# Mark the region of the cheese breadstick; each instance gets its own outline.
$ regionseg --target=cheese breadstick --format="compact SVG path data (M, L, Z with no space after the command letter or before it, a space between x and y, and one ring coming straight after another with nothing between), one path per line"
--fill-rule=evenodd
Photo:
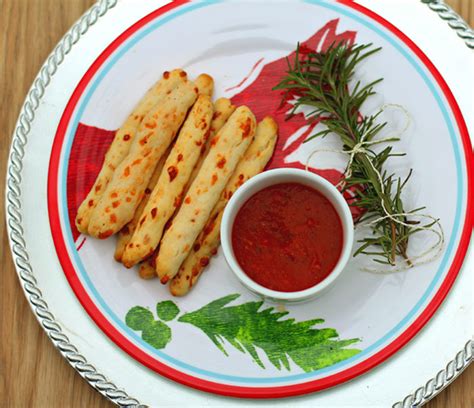
M213 116L208 140L207 140L205 145L202 147L201 154L194 168L188 183L188 187L190 186L196 177L209 150L212 139L223 126L235 110L236 108L229 99L225 98L219 98L214 104L214 112Z
M91 216L88 231L90 235L98 238L105 239L118 231L131 220L143 196L144 191L150 179L156 165L174 138L185 118L188 110L193 104L197 96L197 89L192 82L186 80L172 90L166 98L152 109L143 120L129 152L117 168L111 180Z
M103 165L95 182L85 199L79 207L76 218L76 226L81 233L87 233L89 223L91 215L96 205L111 179L115 170L128 153L140 123L148 112L161 101L165 98L168 92L173 89L185 79L181 74L185 72L179 69L173 71L164 73L162 78L150 89L128 117L122 127L117 131L113 141L106 154Z
M199 94L204 94L210 97L212 97L213 92L214 88L214 82L212 77L207 74L200 74L196 79L194 82L195 85L198 89Z
M149 256L158 245L162 237L164 226L181 202L183 191L187 183L200 154L201 146L205 143L211 123L213 111L213 106L210 96L201 93L191 110L165 163L164 170L151 194L132 237L126 247L122 260L123 264L127 267L131 267Z
M177 275L171 280L169 288L172 295L177 296L182 296L188 293L191 288L195 285L204 269L208 264L211 257L216 254L220 243L220 226L225 207L228 201L236 190L245 182L252 177L262 172L272 156L276 144L278 127L273 118L269 117L265 117L257 126L255 138L242 159L239 163L221 195L220 199L214 208L205 227L194 243L193 248L181 266Z
M210 150L196 178L189 189L179 210L171 226L162 239L156 262L156 269L161 282L165 283L176 275L181 264L188 254L195 240L204 227L213 208L219 199L221 193L254 137L256 125L253 113L246 106L240 106L232 115L224 126L213 139Z
M214 104L214 112L212 121L211 126L211 132L210 134L212 138L224 125L235 110L237 108L232 103L230 99L226 98L218 98Z
M168 150L162 157L158 163L151 177L147 187L144 192L144 196L136 210L133 219L126 225L122 228L118 234L114 257L117 262L122 262L122 257L126 246L130 240L134 232L146 205L153 190L157 183L163 169L166 160L169 154Z
M157 277L153 263L151 260L146 260L141 263L140 263L139 267L138 274L141 279L148 280L152 279Z
M213 213L209 219L204 229L196 240L191 251L184 261L175 277L171 281L169 287L170 293L174 296L183 296L187 294L197 282L204 269L209 263L211 257L217 253L220 242L220 226L223 214L223 210L215 214Z

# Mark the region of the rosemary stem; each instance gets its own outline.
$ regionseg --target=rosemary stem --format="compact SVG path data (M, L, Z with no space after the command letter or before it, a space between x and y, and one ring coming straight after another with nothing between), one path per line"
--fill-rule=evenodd
M391 254L391 262L393 266L395 264L396 248L395 241L396 243L396 228L394 223L391 219L390 223L392 239Z

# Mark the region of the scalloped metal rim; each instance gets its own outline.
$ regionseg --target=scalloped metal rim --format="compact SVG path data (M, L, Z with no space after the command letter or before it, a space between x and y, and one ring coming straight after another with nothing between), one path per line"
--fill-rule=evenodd
M65 334L44 300L31 267L23 235L21 208L21 174L23 166L24 150L36 111L48 85L58 68L72 48L87 31L93 25L112 8L116 6L118 0L98 0L64 36L47 59L33 83L23 106L13 134L7 169L6 186L6 218L12 255L18 275L26 296L35 315L54 345L79 374L94 388L112 402L121 407L146 407L111 382L81 355ZM411 408L422 406L450 384L463 372L472 361L474 350L474 341L469 340L461 351L436 375L401 401L393 404L393 408ZM420 0L447 22L469 48L474 49L474 32L460 16L441 0Z

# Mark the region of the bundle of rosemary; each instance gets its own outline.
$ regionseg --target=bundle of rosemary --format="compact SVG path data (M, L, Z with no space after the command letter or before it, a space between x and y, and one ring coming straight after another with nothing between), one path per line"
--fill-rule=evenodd
M440 223L438 219L419 213L424 207L406 211L402 199L401 194L412 173L411 169L404 180L389 172L383 167L390 157L405 155L401 153L393 153L391 144L378 151L373 150L373 146L385 143L399 141L398 137L376 139L387 123L379 123L377 119L383 109L372 115L364 116L360 114L362 106L370 96L375 94L373 87L384 79L378 79L365 85L354 79L355 70L361 62L382 48L373 48L371 44L349 46L345 42L332 46L323 53L301 52L298 45L293 63L288 60L288 70L286 75L274 90L284 90L283 100L297 98L288 118L294 115L302 105L313 109L307 116L309 122L320 121L325 125L325 129L309 137L306 141L336 133L343 142L343 152L349 154L349 161L340 186L342 192L350 189L356 194L349 204L363 209L363 214L355 223L369 223L373 234L358 241L360 245L354 255L365 254L373 256L375 262L395 266L398 257L402 259L406 267L411 267L421 255L409 257L407 250L410 236L420 231L432 230L433 225ZM438 244L442 243L442 232L434 231L438 236ZM429 219L423 224L419 219Z

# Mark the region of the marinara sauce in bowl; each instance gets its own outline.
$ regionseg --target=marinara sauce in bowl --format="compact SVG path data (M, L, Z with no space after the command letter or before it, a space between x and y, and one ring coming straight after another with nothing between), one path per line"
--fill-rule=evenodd
M237 190L226 207L221 226L221 238L224 254L230 267L240 281L252 291L272 300L281 301L304 301L320 294L330 286L341 273L350 256L353 240L353 222L349 207L339 191L325 179L312 173L295 169L278 169L265 172L253 178Z

